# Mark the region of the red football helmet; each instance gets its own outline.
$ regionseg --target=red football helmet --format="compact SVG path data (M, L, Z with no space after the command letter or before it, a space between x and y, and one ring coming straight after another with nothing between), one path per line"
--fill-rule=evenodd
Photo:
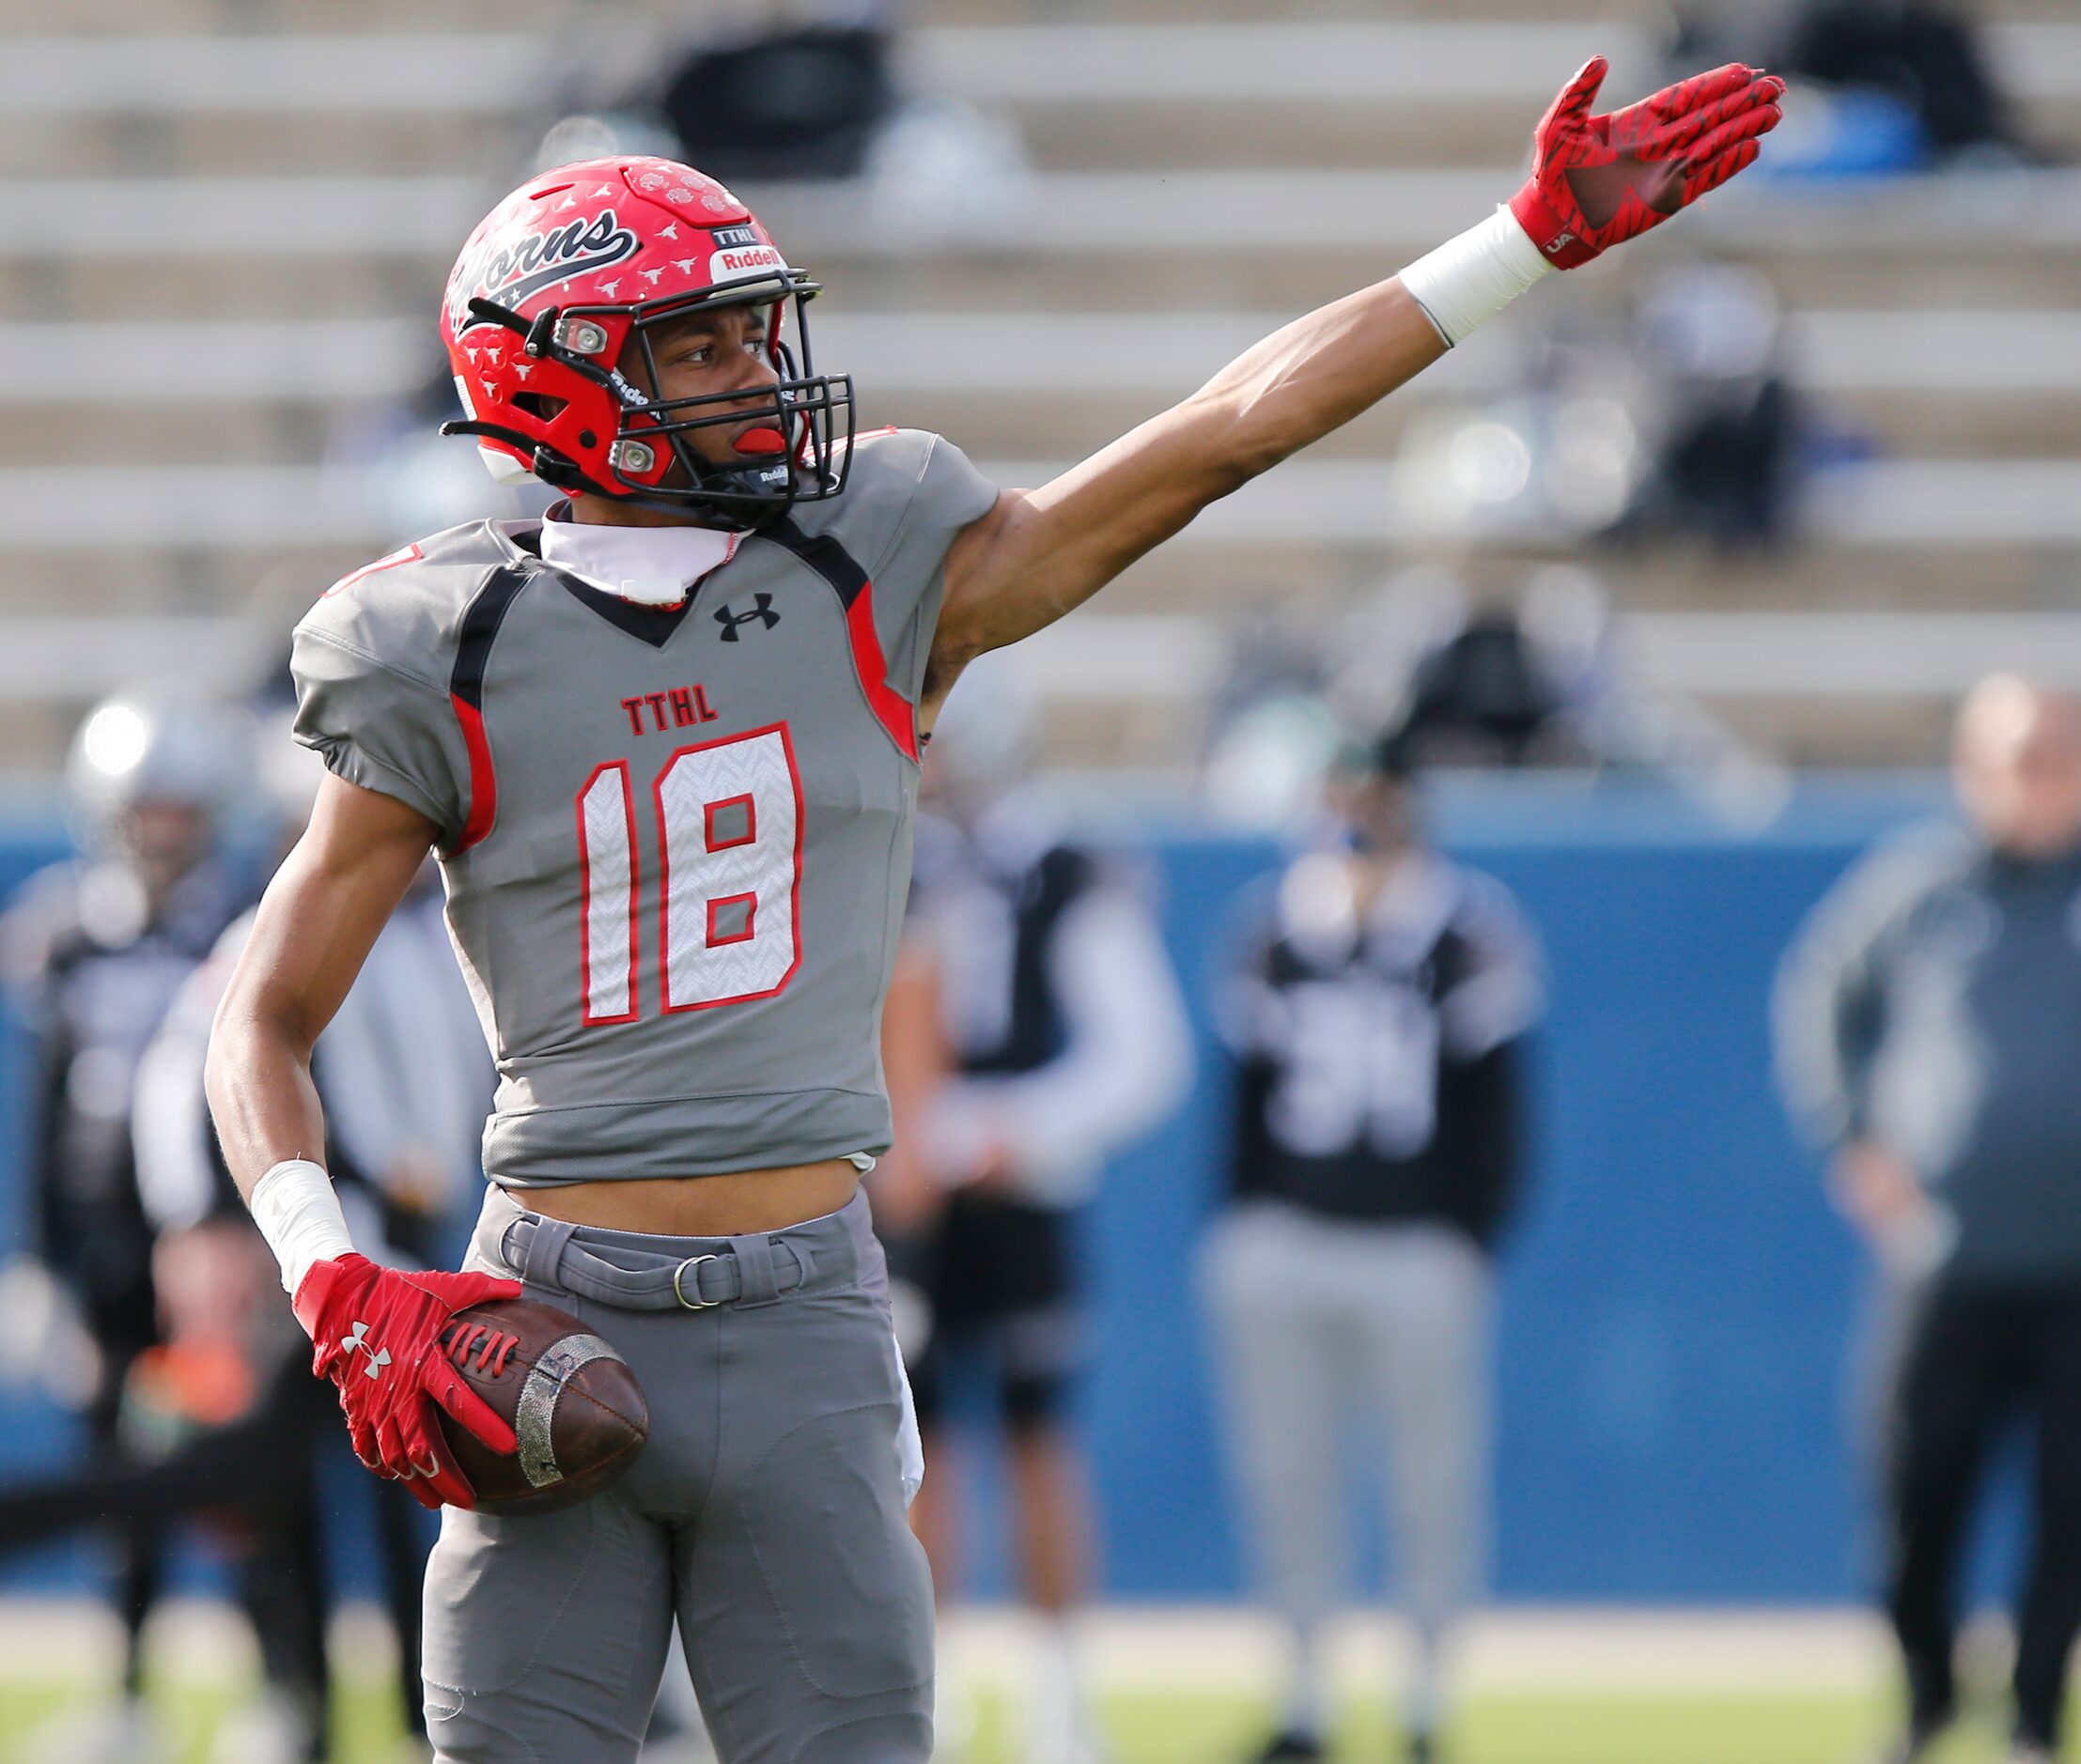
M541 173L507 197L473 231L448 280L441 326L467 420L443 425L443 433L474 436L492 474L509 482L530 473L559 488L636 502L734 527L751 528L800 503L837 495L849 462L853 400L849 377L814 373L803 308L820 286L788 264L756 218L723 186L690 167L662 158L630 157L586 161ZM768 348L779 379L771 388L658 401L625 376L629 346L637 348L650 385L660 384L650 341L656 328L700 306L766 303ZM754 426L738 439L744 463L718 467L685 441L692 429L747 422ZM785 336L790 317L801 364Z

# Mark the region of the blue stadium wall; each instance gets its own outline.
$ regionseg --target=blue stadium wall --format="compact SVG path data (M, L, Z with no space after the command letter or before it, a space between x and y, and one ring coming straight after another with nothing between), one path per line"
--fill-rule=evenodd
M1498 1586L1503 1597L1545 1601L1840 1601L1863 1590L1868 1560L1852 1435L1850 1360L1860 1274L1856 1249L1823 1200L1812 1158L1788 1132L1770 1078L1766 1009L1775 963L1807 910L1871 837L1940 802L1933 781L1807 783L1763 833L1732 833L1668 794L1501 781L1440 795L1436 815L1446 844L1511 886L1540 928L1551 970L1551 1014L1538 1043L1534 1178L1504 1257L1499 1362ZM1109 1590L1130 1599L1219 1598L1238 1589L1238 1565L1193 1280L1194 1248L1221 1188L1224 1074L1204 1025L1238 892L1278 861L1271 843L1172 828L1153 847L1169 937L1204 1034L1197 1083L1178 1119L1118 1163L1084 1222L1085 1255L1098 1301L1096 1367L1079 1406L1100 1494ZM62 1462L72 1436L67 1420L38 1402L0 1393L0 1476ZM1002 1588L996 1476L986 1448L940 1466L974 1494L977 1589ZM20 820L0 831L0 883L10 884L58 848L51 825ZM50 1552L8 1572L14 1584L76 1572L77 1555ZM0 1093L18 1121L20 1043L11 1033L0 1057ZM6 1235L22 1214L17 1134L8 1136ZM1355 1555L1370 1568L1380 1551L1375 1501L1363 1509Z

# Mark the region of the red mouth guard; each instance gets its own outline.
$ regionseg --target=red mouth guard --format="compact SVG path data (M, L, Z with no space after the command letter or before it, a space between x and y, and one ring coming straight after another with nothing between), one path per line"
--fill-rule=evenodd
M776 455L785 452L785 439L778 429L768 426L750 428L737 439L735 445L739 454Z

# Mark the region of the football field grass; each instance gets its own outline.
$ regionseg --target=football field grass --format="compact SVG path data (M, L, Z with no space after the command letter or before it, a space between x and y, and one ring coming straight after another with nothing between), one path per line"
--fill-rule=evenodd
M1448 1733L1443 1764L1871 1764L1892 1710L1891 1669L1882 1632L1863 1614L1553 1612L1492 1616L1478 1624L1461 1663L1466 1694ZM1111 1764L1241 1764L1267 1729L1279 1671L1276 1638L1247 1616L1228 1611L1130 1611L1094 1617L1083 1642L1100 1686L1099 1713ZM0 1601L0 1764L25 1756L30 1735L68 1711L86 1709L113 1679L114 1638L104 1614L85 1605ZM250 1635L225 1609L197 1604L172 1612L153 1633L151 1698L177 1764L207 1764L216 1730L256 1689ZM968 1739L948 1764L1025 1764L1018 1741L1033 1633L1014 1616L959 1613L945 1625L944 1668L963 1689L951 1706ZM401 1749L386 1634L365 1611L334 1630L334 1663L342 1677L334 1756L339 1764L397 1764L416 1755ZM1400 1757L1389 1711L1400 1645L1391 1626L1354 1619L1332 1655L1343 1697L1335 1756L1344 1764L1395 1764ZM1999 1764L2004 1755L1996 1696L1988 1695L1933 1764ZM672 1752L656 1764L684 1764L694 1754ZM2073 1744L2066 1764L2081 1764L2081 1744Z
M1465 1710L1453 1728L1445 1764L1868 1764L1883 1726L1876 1700L1817 1696L1599 1694L1483 1695ZM1115 1764L1240 1764L1262 1729L1266 1710L1248 1699L1174 1691L1110 1695L1102 1712ZM233 1690L163 1686L153 1695L180 1764L206 1764L212 1734L238 1699ZM337 1730L339 1764L399 1764L394 1707L375 1686L360 1685L344 1699ZM80 1696L75 1688L13 1686L0 1693L0 1759L18 1756L26 1736ZM1398 1757L1385 1719L1353 1709L1342 1725L1336 1757L1353 1764L1390 1764ZM1022 1764L1003 1705L985 1696L965 1764ZM1962 1726L1938 1764L1996 1764L2003 1756L1996 1726L1986 1722ZM2081 1762L2081 1748L2069 1748L2067 1759Z

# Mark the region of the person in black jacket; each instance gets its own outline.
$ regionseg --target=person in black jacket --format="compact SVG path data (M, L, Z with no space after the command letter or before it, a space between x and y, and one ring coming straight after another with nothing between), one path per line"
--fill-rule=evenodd
M2013 1764L2048 1764L2058 1755L2069 1658L2081 1625L2081 704L2016 678L1997 675L1974 689L1959 715L1954 766L1964 822L1916 830L1866 859L1822 903L1787 961L1778 994L1778 1064L1793 1110L1829 1153L1834 1199L1873 1251L1893 1325L1881 1355L1887 1538L1886 1601L1905 1661L1910 1704L1905 1732L1886 1756L1895 1764L1928 1759L1956 1710L1953 1655L1958 1567L1982 1472L1996 1438L2025 1419L2035 1426L2035 1527L2017 1614Z
M1259 1754L1263 1761L1324 1757L1329 1714L1318 1632L1343 1592L1343 1432L1355 1417L1385 1421L1390 1517L1418 1648L1403 1715L1412 1760L1432 1758L1442 1710L1441 1651L1452 1622L1481 1590L1485 1558L1491 1252L1521 1175L1523 1044L1541 1010L1540 963L1532 936L1501 886L1431 851L1421 838L1405 742L1390 736L1343 769L1331 793L1338 841L1297 859L1281 875L1231 984L1223 1029L1235 1063L1233 1190L1204 1248L1203 1280L1226 1399L1245 1527L1261 1592L1289 1626L1297 1669L1281 1731Z

